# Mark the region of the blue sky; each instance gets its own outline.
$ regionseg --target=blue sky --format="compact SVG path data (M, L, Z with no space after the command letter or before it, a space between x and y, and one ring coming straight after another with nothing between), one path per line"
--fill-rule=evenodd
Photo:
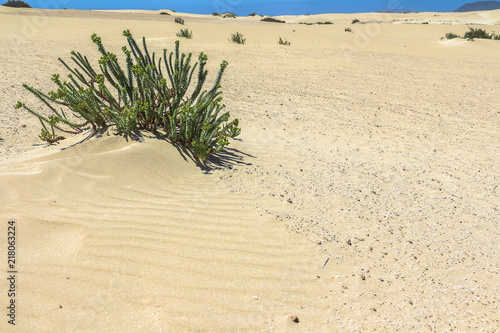
M399 10L403 9L423 11L451 11L468 2L474 2L475 0L356 0L275 0L268 1L260 0L148 0L86 0L24 0L33 7L40 8L100 9L146 9L150 10L171 9L181 12L186 12L202 14L210 14L214 12L223 12L230 11L244 17L253 12L264 15L270 15L336 13L373 12L379 10L395 9Z

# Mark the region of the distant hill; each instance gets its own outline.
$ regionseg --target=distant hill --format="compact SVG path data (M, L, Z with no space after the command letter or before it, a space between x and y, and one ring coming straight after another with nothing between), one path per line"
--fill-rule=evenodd
M500 9L500 2L496 1L477 1L479 2L472 3L468 3L460 7L453 12L459 12L478 11L491 10Z

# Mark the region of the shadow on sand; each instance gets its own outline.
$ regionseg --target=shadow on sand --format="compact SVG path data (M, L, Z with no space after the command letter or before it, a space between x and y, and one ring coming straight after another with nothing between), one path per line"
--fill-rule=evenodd
M239 165L243 165L247 166L253 164L247 161L250 158L255 158L254 156L245 153L237 149L225 147L216 154L209 155L204 163L195 158L191 150L180 144L173 142L167 138L162 133L158 132L135 131L128 136L122 136L124 140L129 141L143 142L147 139L152 139L164 141L168 144L174 146L185 161L191 161L197 165L205 174L209 174L214 170L227 169L231 169ZM107 134L109 129L105 128L94 132L90 131L84 138L70 145L61 148L61 151L69 149L85 142L94 137L99 138L109 134ZM0 138L0 142L4 141ZM53 144L60 144L57 142ZM45 144L40 144L43 145L49 145Z

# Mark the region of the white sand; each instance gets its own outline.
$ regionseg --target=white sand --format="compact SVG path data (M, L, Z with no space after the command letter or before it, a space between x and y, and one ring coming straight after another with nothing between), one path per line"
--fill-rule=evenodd
M500 75L500 40L440 40L448 32L463 34L470 23L500 34L500 11L470 13L346 14L282 17L288 24L262 23L259 17L230 19L180 13L168 16L146 11L24 10L0 7L0 96L0 219L5 227L5 236L0 237L0 247L6 249L7 220L15 218L18 228L18 306L16 331L262 331L333 332L350 330L371 331L494 331L499 329L499 254L500 105L498 94ZM99 56L89 36L96 31L107 48L119 54L126 43L121 31L129 28L137 39L146 36L150 50L172 49L179 28L192 29L194 39L180 41L183 52L207 53L211 79L223 59L230 63L222 83L225 103L232 116L239 118L243 133L221 156L222 164L211 163L208 174L170 145L145 132L141 142L106 135L85 140L85 135L69 138L49 148L38 140L40 122L25 111L13 109L18 99L38 109L43 106L21 86L23 82L48 91L52 89L51 74L66 72L56 58L70 59L70 50L78 50L95 62ZM247 45L233 45L226 39L237 30L247 38ZM14 331L5 318L0 321L0 331ZM292 23L330 21L335 25L301 25ZM172 22L176 15L187 20L184 27ZM277 45L280 36L292 42L290 47ZM0 292L7 292L6 279L1 279ZM350 25L353 19L374 23ZM291 314L299 317L299 324L292 321Z

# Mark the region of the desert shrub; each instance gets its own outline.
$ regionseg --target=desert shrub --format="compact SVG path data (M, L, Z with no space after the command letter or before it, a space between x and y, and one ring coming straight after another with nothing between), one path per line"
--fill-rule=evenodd
M494 35L493 38L495 40L500 40L500 34L496 35Z
M184 19L177 17L176 17L174 21L176 23L178 23L184 25Z
M324 22L316 22L316 24L321 25L325 25L334 24L332 22L328 21Z
M355 24L360 22L360 20L358 19L354 19L351 24Z
M177 37L181 37L189 39L193 38L192 37L192 31L190 31L186 28L187 29L181 29L176 35Z
M213 11L212 16L220 16L220 14L216 12L214 12Z
M469 39L479 38L482 39L492 39L493 35L488 34L484 29L479 28L475 28L467 27L470 29L464 34L464 38Z
M449 32L450 33L446 33L445 37L448 39L460 38L460 36L456 34Z
M280 20L270 17L266 17L260 20L261 21L268 22L281 23L285 23L285 21Z
M229 12L225 13L224 12L223 18L236 18L237 16L236 14Z
M160 15L171 15L169 13L165 12L160 12Z
M243 35L238 32L235 34L231 34L231 38L230 36L229 41L238 44L244 44L246 40L244 37L243 39Z
M31 8L31 6L27 3L23 1L17 0L10 0L8 1L1 6L5 6L10 7L25 8Z
M288 46L292 44L285 39L284 41L280 36L279 39L278 44L283 45L285 45Z
M351 32L352 34L352 29L348 27L346 27L345 30L345 32Z
M313 23L301 22L299 22L299 24L306 25L313 25Z
M259 15L254 12L248 15L251 17L253 17Z
M228 62L223 61L211 89L202 91L207 75L205 68L207 56L201 52L198 58L198 63L191 65L192 54L180 54L179 41L175 42L175 49L167 58L167 50L163 49L163 58L156 59L155 53L149 54L144 37L142 41L142 50L137 44L129 30L122 33L127 39L130 49L123 47L126 65L122 68L115 54L105 50L100 37L93 33L92 39L101 54L99 62L100 73L93 68L86 57L78 52L72 51L72 59L77 67L72 68L60 58L61 63L69 70L68 81L62 81L59 74L53 75L52 80L57 86L57 90L46 93L25 84L24 87L42 101L44 105L50 109L52 115L47 117L35 111L21 102L17 102L16 109L24 108L39 119L42 125L42 131L40 138L50 143L58 140L55 130L70 133L78 133L89 127L96 131L113 125L119 135L130 135L134 130L164 131L166 138L191 150L196 159L204 161L208 154L217 152L229 143L228 138L233 138L239 135L238 120L229 121L229 112L221 112L226 107L221 102L220 82ZM187 94L194 72L198 67L197 82L194 88ZM68 118L63 109L69 110L72 117Z

